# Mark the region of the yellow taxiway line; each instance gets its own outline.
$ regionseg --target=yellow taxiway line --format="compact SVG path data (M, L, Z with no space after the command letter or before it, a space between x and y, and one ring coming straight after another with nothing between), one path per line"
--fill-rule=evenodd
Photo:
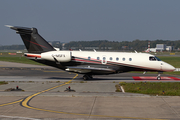
M1 103L0 107L3 106L9 105L21 102L23 99L20 99L20 100L8 103L2 104Z
M88 116L101 117L105 118L103 117L114 118L124 118L129 119L127 118L132 119L139 119L154 120L164 120L166 119L161 119L147 118L142 118L138 117L140 118L134 117L130 117L118 116L114 116L100 115L93 115L87 114L73 113L65 112L50 110L38 108L33 107L28 104L32 98L40 94L56 88L59 87L72 83L70 82L78 76L78 73L73 79L65 83L51 88L40 92L34 94L28 97L22 101L22 106L26 107L26 108L42 111L55 113L66 114L75 115Z
M76 75L73 79L69 81L64 83L64 84L59 85L48 89L34 94L32 96L31 94L31 98L33 96L35 96L44 92L46 92L50 90L54 89L61 86L71 83L71 81L77 77L78 75L77 73ZM24 100L22 99L12 102L3 104L0 104L0 107L3 106L9 105L21 102ZM26 100L28 98L27 96ZM30 97L30 96L29 95L29 97Z

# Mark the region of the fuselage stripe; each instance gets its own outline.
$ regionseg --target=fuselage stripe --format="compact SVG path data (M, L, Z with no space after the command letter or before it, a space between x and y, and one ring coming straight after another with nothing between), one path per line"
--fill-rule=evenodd
M104 65L119 65L117 66L121 65L119 66L131 67L141 69L150 70L157 71L152 68L145 67L141 66L131 65L122 63L107 61L107 63L106 64L102 64L101 61L102 60L91 60L83 58L77 57L73 57L75 58L71 60L78 62L76 61L80 62L93 63Z
M41 58L41 55L38 55L26 54L27 56L25 57L34 57Z

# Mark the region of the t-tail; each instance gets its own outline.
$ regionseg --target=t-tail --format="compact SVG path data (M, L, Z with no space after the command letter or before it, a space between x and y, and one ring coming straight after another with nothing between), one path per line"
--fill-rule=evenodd
M16 30L16 32L18 35L19 33L25 45L28 52L31 53L39 54L45 52L52 51L56 51L44 38L39 35L37 29L35 28L30 28L22 27L14 26L4 25L14 30Z

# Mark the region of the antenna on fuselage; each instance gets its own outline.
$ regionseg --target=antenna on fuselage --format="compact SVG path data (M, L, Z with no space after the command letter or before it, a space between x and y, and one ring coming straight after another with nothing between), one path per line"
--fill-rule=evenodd
M80 48L79 51L82 51Z
M95 48L94 50L93 48L94 52L96 52Z
M135 53L139 53L135 50L134 49Z

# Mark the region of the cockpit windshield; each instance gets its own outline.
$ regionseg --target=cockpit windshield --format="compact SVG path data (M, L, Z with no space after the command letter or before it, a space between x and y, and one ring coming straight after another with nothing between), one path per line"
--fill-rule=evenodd
M151 61L161 61L158 57L154 56L150 56L149 59Z
M157 61L161 61L161 59L159 59L159 58L155 56L155 59L156 57Z

